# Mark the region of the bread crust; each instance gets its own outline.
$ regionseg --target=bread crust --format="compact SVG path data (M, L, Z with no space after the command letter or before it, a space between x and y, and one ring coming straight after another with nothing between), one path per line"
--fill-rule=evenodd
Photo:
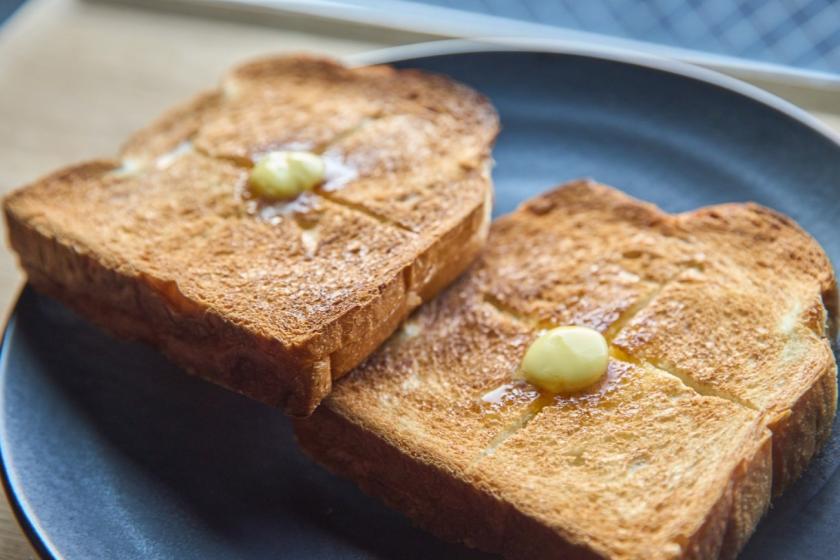
M420 526L444 540L462 543L482 551L501 554L506 558L525 560L535 558L581 559L610 558L609 553L585 542L571 542L569 538L528 516L481 487L458 478L441 466L421 460L405 452L382 434L376 434L329 407L323 407L308 419L295 420L295 433L304 451L334 474L355 481L363 491L404 513ZM772 483L771 468L771 434L760 425L753 445L743 451L743 457L731 473L718 499L696 531L684 539L679 549L662 557L699 558L735 558L768 508Z
M498 130L498 118L486 98L443 77L385 67L349 69L329 59L305 56L265 58L231 70L220 88L202 93L135 134L124 146L119 159L104 159L64 168L12 194L3 201L9 239L32 285L120 336L146 341L160 348L174 362L199 376L295 415L309 415L330 390L333 381L360 363L392 333L410 312L457 277L476 256L487 234L492 197L489 150ZM214 302L228 294L217 286L215 300L182 283L183 270L159 271L145 263L152 246L132 259L121 257L122 246L104 251L122 226L117 203L107 203L115 225L94 231L82 223L88 199L108 191L120 177L131 177L176 156L186 141L194 161L224 169L236 184L253 154L270 147L263 139L287 132L272 118L226 130L227 112L236 112L235 124L286 103L303 136L312 139L311 149L319 149L318 138L329 138L336 157L350 157L370 144L347 144L359 126L405 115L449 135L440 149L465 150L461 167L441 168L427 178L402 160L413 162L411 150L400 150L400 131L390 127L395 142L380 164L366 151L363 162L381 166L358 170L362 179L328 192L317 191L329 205L323 212L335 211L411 242L393 248L387 271L347 270L346 302L322 314L305 309L287 314L304 327L272 323L247 309L236 316ZM207 200L212 212L218 206L221 222L241 211L232 191ZM195 208L180 208L180 197L153 209L160 212L175 208L188 216ZM347 109L334 101L344 87L354 90ZM213 257L195 250L181 266ZM431 142L435 137L427 131L406 140ZM448 207L446 215L436 215L436 195ZM425 192L423 181L435 182L436 191ZM264 101L265 92L281 95L277 101ZM76 214L65 213L61 205L78 206ZM427 204L415 207L401 202L402 198ZM390 175L387 166L408 165ZM393 205L393 216L378 217ZM135 192L145 189L142 176ZM203 181L188 174L186 181ZM287 81L295 87L277 88ZM356 125L344 130L346 121Z
M549 558L592 559L605 557L585 545L576 545L559 538L557 534L485 491L453 476L443 468L408 455L382 437L348 420L334 411L324 407L310 420L295 422L295 432L302 449L333 473L355 481L363 491L384 501L387 505L403 512L419 525L443 540L462 543L486 552L501 553L510 558Z
M825 355L820 365L822 370L814 383L806 388L790 408L775 414L767 423L773 434L773 494L779 496L800 477L814 456L828 440L837 408L837 367L830 349L826 340L824 347Z
M732 474L731 501L730 511L726 515L726 528L717 557L724 559L734 559L749 539L759 521L769 508L773 481L772 472L772 433L764 428L756 437L757 444L752 454L746 453L744 459Z

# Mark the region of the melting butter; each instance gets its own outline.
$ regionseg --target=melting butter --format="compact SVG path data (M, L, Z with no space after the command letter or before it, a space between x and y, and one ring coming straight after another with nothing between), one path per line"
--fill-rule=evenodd
M564 326L552 329L539 336L530 346L526 352L520 367L520 372L528 382L541 389L554 393L572 393L583 389L597 382L606 372L609 359L609 351L607 343L602 334L595 330L579 326Z
M257 161L251 172L249 183L252 192L259 196L272 199L289 199L294 198L322 183L325 179L326 167L323 158L313 153L302 151L273 151L265 154Z

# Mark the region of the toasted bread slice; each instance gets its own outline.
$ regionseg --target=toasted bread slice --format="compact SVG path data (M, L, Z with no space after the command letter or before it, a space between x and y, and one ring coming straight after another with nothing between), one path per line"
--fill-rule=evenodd
M416 313L389 342L340 383L311 418L294 423L300 442L317 460L408 514L440 536L511 557L711 558L736 556L770 502L774 480L781 487L796 473L789 470L779 482L777 460L787 467L807 461L823 441L835 408L836 367L825 336L821 298L834 293L833 273L819 246L788 220L753 205L719 207L673 216L602 185L579 181L536 198L494 224L482 257L458 283ZM512 378L529 344L543 328L567 324L587 325L606 334L612 355L607 375L596 385L576 395L545 395ZM729 330L726 350L797 352L799 369L768 359L764 384L735 356L709 354L705 362L689 363L677 352L662 360L635 351L672 333L697 348L708 332L725 332L707 318L679 324L669 323L673 313L711 313L709 301L676 297L669 312L666 293L704 293L711 285L763 306L764 314L749 315L758 323ZM708 215L723 211L756 216L752 233L764 243L751 254L726 237L745 235L743 224L703 225ZM773 242L759 217L779 226L791 268L777 262L771 275L758 263ZM820 307L789 317L787 300L768 300L767 295L784 292ZM790 438L790 427L809 423L812 429L803 443ZM764 328L778 330L781 345L764 344ZM788 425L777 422L785 402ZM796 326L778 325L779 313ZM727 308L740 314L741 305Z
M487 234L492 193L489 171L491 146L498 129L497 116L487 100L467 88L442 77L385 67L349 69L329 60L297 56L262 60L234 69L219 87L168 113L128 142L118 159L86 163L57 172L9 196L4 205L12 244L32 284L116 333L153 342L178 363L201 376L297 415L309 414L329 390L333 381L355 366L387 338L411 310L446 286L471 263ZM245 186L254 157L273 149L303 149L322 154L327 164L327 183L289 203L272 203L250 198Z

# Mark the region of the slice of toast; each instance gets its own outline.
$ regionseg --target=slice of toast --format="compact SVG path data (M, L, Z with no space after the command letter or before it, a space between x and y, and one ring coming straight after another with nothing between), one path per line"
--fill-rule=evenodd
M7 197L4 205L11 244L34 287L57 298L119 335L146 340L160 347L174 361L203 377L296 415L308 415L329 391L333 380L350 370L381 344L412 310L456 278L476 256L488 231L491 202L490 149L498 129L498 118L488 101L470 89L439 76L385 67L349 69L329 60L292 55L258 61L233 69L220 86L173 110L129 140L118 158L86 163L61 170ZM321 154L327 166L327 182L290 202L267 202L250 197L246 184L253 160L265 151L301 149Z
M696 558L735 557L769 504L774 484L781 491L823 443L836 408L836 367L827 341L824 304L835 297L833 271L818 245L791 221L756 205L726 205L672 216L610 188L585 181L568 185L531 200L493 225L483 256L461 280L418 312L382 348L338 384L311 418L294 422L300 443L316 460L402 511L441 537L514 558ZM610 344L611 358L607 375L594 386L572 396L542 394L513 376L528 346L541 330L559 325L585 325L602 331ZM761 352L764 377L757 380L750 357ZM723 354L696 350L719 337ZM740 321L747 311L751 324Z

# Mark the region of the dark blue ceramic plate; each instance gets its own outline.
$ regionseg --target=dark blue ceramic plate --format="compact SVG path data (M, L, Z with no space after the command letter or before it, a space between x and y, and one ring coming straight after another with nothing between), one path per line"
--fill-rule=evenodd
M7 328L0 365L0 443L7 491L28 534L42 554L66 559L128 558L465 558L474 553L436 541L346 482L324 473L297 450L287 420L279 412L184 375L147 347L111 339L53 302L26 289ZM840 146L801 112L752 88L698 70L653 61L568 50L564 53L512 52L473 52L413 57L398 64L449 74L489 95L500 111L504 129L496 148L497 214L509 211L521 201L565 180L589 175L676 212L716 202L754 200L790 214L821 242L835 262L840 262L840 237L834 234L840 221ZM775 504L744 553L747 558L836 558L840 515L840 428L800 482Z

